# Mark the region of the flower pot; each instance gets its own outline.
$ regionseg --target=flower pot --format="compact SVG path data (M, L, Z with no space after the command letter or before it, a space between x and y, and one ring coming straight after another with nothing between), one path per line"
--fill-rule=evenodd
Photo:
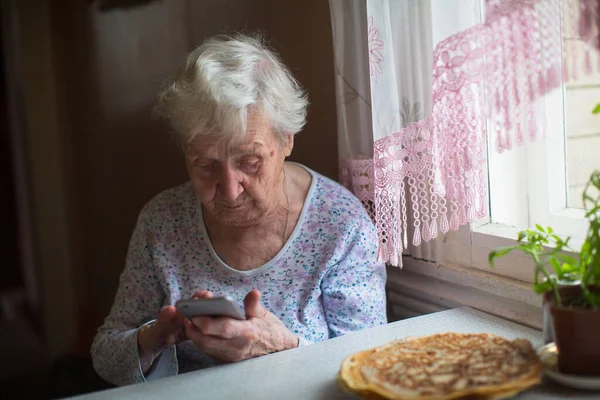
M558 350L559 355L558 366L560 371L566 374L594 376L600 376L600 310L592 310L572 307L568 306L576 299L582 296L582 289L578 286L559 288L563 307L557 306L552 292L545 293L544 300L548 303L553 322L554 337ZM597 287L594 291L600 291Z

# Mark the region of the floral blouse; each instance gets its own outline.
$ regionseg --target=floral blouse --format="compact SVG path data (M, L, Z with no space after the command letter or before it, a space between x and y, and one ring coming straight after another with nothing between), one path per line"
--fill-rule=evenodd
M227 295L233 298L243 310L244 296L255 287L262 292L262 304L282 321L287 328L299 337L301 346L386 323L385 286L386 276L385 265L376 261L376 231L366 211L358 199L339 184L305 167L312 175L312 182L297 224L286 244L271 261L253 270L238 271L225 264L214 251L204 225L201 208L190 182L163 192L150 201L141 212L131 239L125 266L111 311L98 331L92 346L92 356L95 369L104 379L117 385L131 384L216 365L216 361L198 351L190 340L163 351L146 374L142 372L138 355L137 332L140 326L154 319L162 307L190 297L199 289L211 290L215 296Z

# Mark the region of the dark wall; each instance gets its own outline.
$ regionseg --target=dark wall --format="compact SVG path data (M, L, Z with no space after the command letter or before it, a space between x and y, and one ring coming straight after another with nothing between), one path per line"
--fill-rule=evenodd
M335 179L337 175L337 153L332 44L328 2L320 0L297 2L274 0L172 0L151 2L137 7L102 10L74 0L71 11L66 13L56 7L53 11L54 51L58 82L65 91L61 113L65 132L63 145L70 158L65 162L68 185L69 210L71 214L72 273L78 285L77 304L83 322L79 336L85 349L95 329L109 310L124 263L128 243L137 215L144 203L162 190L181 183L187 179L182 159L169 137L164 126L151 118L151 109L161 82L176 70L188 52L205 38L219 33L260 30L265 33L307 90L311 101L306 129L297 136L293 159Z

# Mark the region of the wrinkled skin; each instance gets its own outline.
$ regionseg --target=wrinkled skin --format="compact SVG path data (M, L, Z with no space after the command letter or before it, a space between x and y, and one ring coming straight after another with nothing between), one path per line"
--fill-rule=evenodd
M185 162L192 185L202 205L205 224L215 250L232 268L251 269L267 261L283 246L288 229L286 215L289 211L284 183L284 160L293 150L293 136L289 135L283 143L273 131L265 118L258 112L249 112L246 134L242 137L212 136L199 136L185 147ZM225 317L195 317L191 321L179 314L173 306L163 306L155 323L141 328L138 333L138 346L143 369L146 373L161 350L185 340L192 340L199 350L217 360L225 362L234 362L291 348L297 347L299 338L289 331L277 317L265 309L260 302L261 292L253 290L247 294L244 303L247 320L241 321ZM200 298L210 298L213 294L200 288L193 297ZM228 252L234 249L234 256Z

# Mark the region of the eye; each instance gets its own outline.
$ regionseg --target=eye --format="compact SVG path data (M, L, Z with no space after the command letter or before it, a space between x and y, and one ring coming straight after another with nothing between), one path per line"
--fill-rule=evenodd
M211 160L194 159L192 163L193 166L204 170L210 170L215 168L216 166L216 162Z
M257 170L260 164L260 158L256 157L248 157L250 158L245 158L241 160L240 160L239 164L240 168L248 171L252 171Z

